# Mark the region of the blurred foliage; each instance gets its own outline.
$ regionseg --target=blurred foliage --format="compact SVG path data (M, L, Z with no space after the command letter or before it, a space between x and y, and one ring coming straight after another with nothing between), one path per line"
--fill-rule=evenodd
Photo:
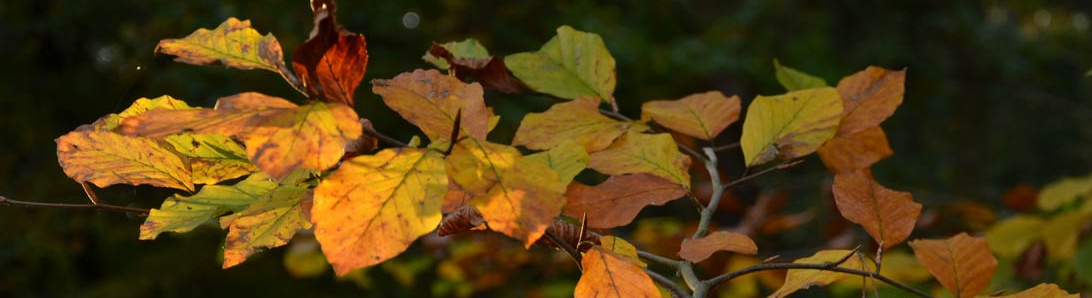
M998 209L1002 192L1021 183L1040 186L1061 176L1085 174L1092 166L1092 78L1084 76L1092 66L1092 2L1079 0L909 1L520 1L341 1L338 19L344 26L366 35L371 58L366 81L428 66L420 58L431 43L477 38L495 55L535 50L562 24L600 34L617 60L619 79L616 95L624 113L636 116L642 101L674 98L714 89L745 98L782 93L773 75L772 59L830 81L871 65L909 69L905 104L883 125L896 154L873 168L883 184L913 193L928 209L947 208L952 201L970 200L974 205L938 213L956 229L972 225L967 220L993 221L979 211ZM230 16L251 20L260 33L274 32L288 55L311 31L311 14L304 0L88 1L18 0L0 2L0 49L6 68L0 75L0 194L18 200L78 203L86 200L78 185L65 176L56 162L54 138L102 115L119 111L137 98L169 94L195 105L209 106L219 97L250 90L301 100L275 73L182 65L152 51L159 39L182 37L199 28L212 28ZM216 264L223 232L210 228L149 242L136 240L141 219L114 213L1 207L0 212L0 297L284 296L340 296L365 292L374 297L448 295L461 293L460 277L476 283L497 283L482 272L465 272L445 261L418 258L483 248L414 248L392 265L372 267L354 282L336 280L329 270L317 278L292 278L282 261L287 249L275 249L228 271ZM505 263L520 257L518 266L500 266L497 272L514 272L498 287L485 287L484 295L567 295L575 285L575 268L563 257L533 249L531 256L492 256ZM804 166L760 180L757 187L738 193L742 205L754 199L756 189L787 189L797 201L819 202L826 197L820 162L808 162ZM488 93L487 99L503 117L498 138L510 138L525 111L544 111L550 99ZM418 131L410 130L371 92L358 92L356 109L382 131L404 140ZM155 207L169 194L143 187L110 187L99 195L114 204ZM769 236L760 248L820 247L826 239L812 236L821 224ZM693 208L684 202L647 213L691 214ZM721 144L738 139L738 125L722 137ZM742 169L740 157L725 162L737 175ZM914 234L924 237L947 233L943 228ZM825 201L789 208L824 208ZM809 250L789 251L783 257L801 256ZM823 223L836 221L827 214L815 219Z

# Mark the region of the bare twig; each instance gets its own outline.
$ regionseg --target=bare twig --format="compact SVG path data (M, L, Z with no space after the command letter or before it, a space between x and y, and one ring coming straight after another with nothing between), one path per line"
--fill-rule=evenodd
M703 282L711 287L723 283L740 276L760 271L794 269L808 269L837 272L869 277L879 280L920 297L933 298L933 296L915 288L870 271L861 270L838 267L839 262L828 262L819 264L783 263L776 263L760 264L725 273Z
M408 147L408 144L405 143L385 135L373 129L368 127L364 127L363 132L368 135L374 137L391 145L402 147Z
M574 261L579 269L583 272L582 263L582 257L579 251L574 248L554 231L551 229L546 229L544 236L549 240L554 243L568 254Z
M637 253L639 257L664 265L678 269L680 261L675 260L662 256L652 253L640 250L638 250Z
M742 177L722 186L724 189L730 188L743 183L771 172L784 169L795 166L803 162L803 160L789 160L781 163L776 166L765 169L757 173L749 175Z
M723 145L715 147L714 151L719 152L733 149L738 148L739 148L741 143L737 142L731 144Z
M672 297L681 298L688 297L685 290L682 289L678 284L664 276L654 271L648 269L644 269L645 271L654 281L662 286L671 293Z
M129 212L144 215L148 214L150 211L149 209L137 208L113 205L101 203L97 204L71 204L51 203L31 202L15 200L0 196L0 205L4 205L24 207L35 208L48 208L71 209L94 210L102 210L120 212Z

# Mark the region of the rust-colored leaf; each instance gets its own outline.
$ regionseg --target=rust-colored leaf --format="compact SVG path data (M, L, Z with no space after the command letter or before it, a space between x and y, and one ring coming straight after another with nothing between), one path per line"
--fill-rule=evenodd
M591 154L588 167L605 174L614 175L641 173L649 173L672 181L689 189L690 185L690 178L689 174L690 158L679 151L673 138L668 134L646 134L631 132L627 132L613 144L603 150Z
M198 65L210 65L221 64L225 66L242 69L264 69L284 74L285 69L281 47L275 37L271 33L263 36L251 28L249 19L241 21L235 18L230 18L213 30L199 29L185 38L179 39L167 39L160 41L155 50L157 52L177 56L176 61Z
M296 187L283 186L274 189L266 196L252 203L245 209L235 215L228 226L229 230L225 243L223 268L228 268L240 264L259 249L277 247L287 244L298 230L311 228L311 223L308 221L300 202L308 193L308 189Z
M806 289L812 286L825 286L845 278L848 274L830 271L826 271L810 269L790 269L787 273L785 280L781 287L774 293L767 297L772 298L776 298L785 297L790 294L802 289ZM870 263L864 262L857 256L848 256L853 252L849 250L822 250L811 256L795 260L793 263L804 264L832 264L836 262L843 261L838 267L849 269L873 271L875 268Z
M591 228L610 228L627 225L635 218L642 208L648 205L661 205L686 195L687 191L677 183L648 173L640 173L631 175L613 176L603 183L593 186L589 186L576 182L569 185L566 195L568 201L564 209L569 216L580 217L585 213L588 217L587 225Z
M902 243L910 234L921 213L922 205L913 201L910 193L891 190L884 187L874 180L869 170L865 169L836 175L833 185L833 191L835 202L840 213L848 220L861 225L872 238L886 248Z
M917 258L942 285L957 297L972 297L985 289L997 266L997 260L991 253L985 238L969 236L964 232L947 239L935 240L915 240L908 242Z
M1014 294L1001 296L990 296L997 298L1079 298L1080 294L1070 294L1060 288L1055 284L1047 283L1041 283L1036 286ZM978 297L984 297L983 295Z
M891 116L903 100L906 70L893 71L878 67L870 66L864 70L842 79L836 87L843 100L843 117L842 122L838 129L837 135L846 135L856 133L880 124L884 120Z
M467 39L463 41L440 44L433 43L429 50L423 58L427 61L434 62L442 69L454 68L455 75L463 80L473 77L482 83L485 87L497 90L504 93L518 93L528 88L522 82L510 75L504 63L504 59L492 56L488 52L476 39Z
M660 297L660 292L646 272L629 258L619 254L601 246L596 246L583 254L582 263L583 273L577 284L574 297L616 297L620 298L639 297Z
M56 139L58 160L65 173L74 180L81 182L90 182L101 188L116 184L149 185L179 189L192 192L194 188L190 169L183 158L154 140L148 138L124 136L110 131L74 131Z
M445 75L436 70L417 70L411 73L403 73L390 80L373 80L373 92L383 97L383 101L405 119L420 128L430 139L434 148L438 145L445 148L453 140L448 140L454 128L456 116L461 114L460 127L460 135L484 140L488 130L489 114L484 104L482 87L477 83L466 84L456 78Z
M756 254L758 248L751 238L744 234L722 231L718 231L697 239L685 239L678 254L682 258L693 263L697 263L703 261L719 251L726 251L743 254Z
M893 154L884 132L880 126L874 126L855 133L844 135L838 135L819 148L818 153L825 166L833 173L841 173L861 169L869 168L872 164Z
M330 102L338 102L352 106L354 101L354 93L364 76L369 59L364 36L344 30L335 20L336 8L332 0L316 0L311 3L314 14L314 27L307 41L297 47L294 54L292 65L299 77L300 82L312 98L317 97Z
M647 130L647 126L639 123L618 121L602 115L598 112L599 100L593 97L581 97L569 102L555 104L544 113L530 113L525 116L520 125L512 142L513 145L521 145L531 149L540 150L546 150L556 147L566 140L570 140L584 147L586 151L590 153L604 149L623 133L628 131L639 132Z
M670 100L652 101L642 104L642 118L651 119L672 130L688 135L706 140L712 140L728 126L738 120L741 108L739 96L725 97L720 91L709 91L709 92L693 94L678 100Z

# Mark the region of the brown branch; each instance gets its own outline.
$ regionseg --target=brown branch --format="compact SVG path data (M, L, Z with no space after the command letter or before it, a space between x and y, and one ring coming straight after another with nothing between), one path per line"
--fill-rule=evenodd
M714 150L718 152L723 151L734 149L740 147L740 142L736 142L736 143L729 144L715 147Z
M579 269L583 272L582 265L582 256L579 251L578 251L567 242L554 231L551 229L546 229L544 236L563 250L573 259Z
M772 172L778 170L780 170L795 166L803 162L803 160L789 160L781 163L776 166L765 169L757 173L742 177L724 185L722 187L726 189L730 188L758 177Z
M403 147L408 147L408 144L405 143L385 135L371 128L365 126L363 128L363 132L368 135L374 137L387 143L394 146Z
M137 208L113 205L101 203L97 204L71 204L51 203L31 202L15 200L0 196L0 205L16 206L20 207L37 208L50 208L69 209L92 210L102 210L120 212L126 212L137 213L143 215L147 215L150 211L149 209Z
M645 271L654 281L662 286L671 293L672 297L677 298L681 298L690 297L686 293L678 284L664 276L654 271L650 270L646 268Z

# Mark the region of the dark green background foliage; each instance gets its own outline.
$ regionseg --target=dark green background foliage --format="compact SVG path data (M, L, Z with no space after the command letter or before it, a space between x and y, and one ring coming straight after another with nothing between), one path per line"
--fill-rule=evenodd
M928 209L953 200L973 200L995 206L1001 193L1020 182L1039 186L1065 175L1086 174L1092 166L1092 79L1084 75L1092 66L1091 1L1063 1L603 1L536 1L530 2L445 0L434 1L341 1L338 20L349 29L366 35L371 60L365 81L428 66L419 58L431 43L476 38L497 55L536 50L561 24L600 34L617 60L619 81L616 96L626 114L637 118L642 101L676 98L710 89L749 98L782 93L773 76L772 60L824 77L830 84L869 65L908 69L906 99L897 113L883 124L896 155L873 167L879 180L892 188L911 191ZM257 91L301 101L276 73L184 65L152 52L159 39L182 37L199 28L213 28L228 17L248 18L261 33L274 32L288 56L312 29L311 13L305 1L16 1L0 1L0 56L5 60L0 82L0 195L27 201L82 203L86 200L78 185L65 176L56 162L54 138L106 114L120 111L137 98L167 94L207 107L219 97L246 91ZM299 295L310 296L360 291L350 282L337 282L330 273L315 279L290 279L281 264L283 249L270 250L231 270L220 270L216 260L223 233L210 227L153 241L137 241L140 220L117 213L0 207L0 296L156 296ZM756 189L791 189L803 199L821 198L822 164L814 157L801 167L760 180ZM524 112L542 110L552 102L548 98L487 93L487 100L505 117L496 136L509 139ZM379 130L402 139L419 132L401 124L364 83L357 94L356 107L362 117L372 118ZM144 187L114 186L99 193L111 203L154 208L168 193ZM391 296L396 289L407 296L427 295L429 287L401 288L377 271L375 296ZM524 271L507 285L510 291L540 283L536 267ZM402 19L408 11L421 15L419 28L405 28ZM730 143L739 137L737 124L719 142ZM816 245L825 239L797 240L782 245ZM694 210L685 204L656 213ZM740 171L737 157L725 165Z

